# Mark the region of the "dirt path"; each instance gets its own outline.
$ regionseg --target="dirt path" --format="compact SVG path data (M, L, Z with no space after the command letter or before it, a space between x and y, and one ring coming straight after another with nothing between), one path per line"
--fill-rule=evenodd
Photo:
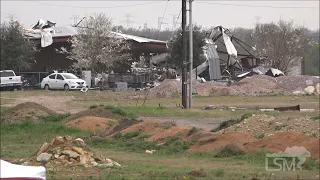
M167 122L174 122L178 125L187 126L192 126L198 128L199 128L210 131L211 130L217 127L221 122L231 119L229 118L191 118L173 117L149 117L143 116L145 117L140 117L144 120L161 120Z
M85 110L85 108L76 107L68 106L67 103L74 100L76 98L72 96L27 96L29 97L9 98L15 101L12 102L7 104L5 104L5 106L10 107L26 102L34 102L42 105L58 113L61 113L70 112L71 114L79 112L83 110Z

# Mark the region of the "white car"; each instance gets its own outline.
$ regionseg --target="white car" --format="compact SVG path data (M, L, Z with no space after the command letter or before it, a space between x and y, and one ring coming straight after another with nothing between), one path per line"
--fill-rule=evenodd
M85 81L79 78L73 74L69 73L53 73L42 79L41 88L46 90L55 89L73 90L85 88L89 88L88 87Z

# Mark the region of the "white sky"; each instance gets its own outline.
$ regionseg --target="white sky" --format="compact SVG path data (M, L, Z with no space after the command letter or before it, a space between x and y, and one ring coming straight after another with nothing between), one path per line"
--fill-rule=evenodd
M49 20L58 24L55 26L63 26L72 24L74 20L73 16L78 16L78 22L82 17L95 12L103 12L114 18L114 24L119 24L126 25L125 20L125 14L127 13L134 16L130 19L136 22L129 25L137 28L145 23L150 27L158 28L158 17L164 16L168 25L162 25L163 29L167 27L172 28L173 17L169 14L174 14L178 15L181 9L181 0L169 1L165 12L167 1L76 1L5 1L1 0L1 22L6 21L9 14L14 14L24 25L29 27L34 25L40 19ZM212 1L201 1L195 0L193 4L193 20L198 24L207 27L221 25L227 28L238 27L252 27L257 20L262 23L266 22L277 21L280 19L287 20L293 20L298 25L303 25L311 29L319 29L319 0L309 1ZM177 24L181 24L181 14L179 19ZM276 7L292 7L290 8L274 8ZM263 7L248 7L250 6L265 6ZM120 6L128 6L126 7L118 7Z

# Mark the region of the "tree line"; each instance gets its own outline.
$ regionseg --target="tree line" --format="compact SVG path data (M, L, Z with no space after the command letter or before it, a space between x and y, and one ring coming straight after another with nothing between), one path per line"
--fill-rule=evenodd
M127 28L113 24L111 18L105 14L102 13L98 14L94 14L83 21L81 25L88 28L79 28L79 35L72 38L71 43L72 43L71 50L62 52L67 53L69 58L75 60L74 68L83 68L90 69L94 73L102 71L109 71L124 66L130 71L130 65L133 61L127 50L130 49L130 45L118 39L112 37L111 31L117 31L122 33L154 39L168 41L169 52L168 61L169 66L174 67L179 67L181 63L182 49L182 38L180 29L174 30L166 30L160 31L156 29L150 28L145 24L144 27L139 29ZM234 36L255 47L255 54L258 56L267 56L270 61L270 67L274 67L286 72L296 64L304 60L305 64L304 68L305 74L312 75L319 75L319 30L311 30L305 27L296 25L291 21L283 21L281 20L277 22L263 23L256 24L254 28L250 29L246 28L234 28L230 30ZM14 18L1 24L1 69L25 70L29 68L34 61L35 54L38 50L34 44L23 36L23 28ZM205 39L211 28L204 28L199 25L195 25L193 35L194 45L194 68L204 61L202 50L205 44Z

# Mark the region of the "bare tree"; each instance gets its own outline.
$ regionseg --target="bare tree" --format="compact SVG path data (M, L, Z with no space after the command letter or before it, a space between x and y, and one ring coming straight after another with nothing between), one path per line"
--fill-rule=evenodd
M117 60L119 53L123 52L127 47L125 42L120 38L116 38L115 34L111 31L113 26L112 25L111 18L101 12L100 14L94 14L90 16L83 20L78 28L78 35L73 37L71 41L71 51L68 57L73 60L75 60L73 67L83 69L91 69L93 79L98 72L110 71L112 67L114 62Z
M253 38L257 47L257 51L258 55L263 56L267 56L270 61L270 66L282 70L283 72L287 72L300 61L303 57L305 46L310 42L308 36L306 35L307 29L303 27L294 27L292 22L287 22L280 20L277 24L273 23L261 24L257 24L254 31Z

